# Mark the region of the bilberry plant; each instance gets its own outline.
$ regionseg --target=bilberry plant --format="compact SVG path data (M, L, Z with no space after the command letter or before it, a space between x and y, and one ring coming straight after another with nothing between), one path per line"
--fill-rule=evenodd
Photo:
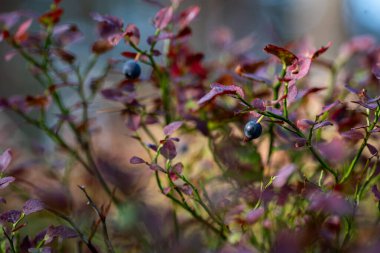
M372 37L363 35L349 40L339 47L338 54L332 61L322 55L332 46L330 42L316 50L306 39L283 47L271 43L264 47L265 58L253 50L249 40L235 41L225 27L211 37L220 57L206 62L204 53L196 51L189 44L192 33L191 24L201 11L198 6L181 7L179 0L172 0L167 7L149 0L159 8L152 21L155 32L143 41L138 27L112 15L91 13L98 34L93 36L88 59L79 61L69 46L84 37L77 25L60 23L64 11L59 0L54 0L47 12L37 16L23 10L0 14L0 42L8 45L11 51L5 58L22 57L42 92L38 94L4 97L0 99L0 109L17 115L27 123L45 134L55 146L52 151L41 149L32 151L33 161L22 155L26 148L12 142L12 149L3 149L0 158L0 198L0 252L291 252L375 252L379 250L378 223L380 202L378 141L380 109L379 81L380 77L380 47ZM118 147L105 154L98 138L99 128L92 107L101 98L114 104L128 131L130 150L126 151ZM309 71L314 68L326 72L330 79L317 83ZM125 49L117 58L106 59L105 53L114 49L118 44ZM130 160L128 166L112 156L119 152ZM130 172L133 166L144 172L142 179ZM113 131L109 134L118 139L126 134ZM64 169L58 170L55 166L64 160ZM140 65L145 65L142 78Z

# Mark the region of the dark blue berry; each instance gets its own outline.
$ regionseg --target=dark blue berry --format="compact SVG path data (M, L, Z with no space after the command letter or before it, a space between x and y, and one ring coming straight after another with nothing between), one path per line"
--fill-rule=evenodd
M131 79L136 79L140 76L141 72L141 68L139 64L135 61L134 60L130 60L125 63L123 68L123 72L126 77L126 78Z
M261 124L256 122L256 120L251 120L245 125L244 129L244 133L246 137L250 140L258 138L261 134L262 132L262 128Z

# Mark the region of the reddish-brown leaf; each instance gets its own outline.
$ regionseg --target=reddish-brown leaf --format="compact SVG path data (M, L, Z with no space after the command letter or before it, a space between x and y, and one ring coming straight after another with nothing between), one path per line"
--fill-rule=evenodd
M276 45L268 44L264 49L264 51L270 54L274 55L281 60L281 62L287 66L289 66L293 64L294 62L298 60L298 57L294 54L288 50L277 46Z
M188 8L180 13L179 21L178 22L180 29L182 29L189 25L197 16L199 14L200 8L199 6L192 6Z
M331 41L329 42L324 46L321 47L321 48L314 52L314 55L313 53L312 58L313 60L317 58L322 54L324 53L331 47L332 43Z
M217 83L213 83L212 85L211 83L211 91L209 92L198 101L198 104L201 105L205 104L205 103L209 102L218 96L228 94L232 95L237 94L242 97L244 97L244 93L242 89L238 86L234 85L222 85Z

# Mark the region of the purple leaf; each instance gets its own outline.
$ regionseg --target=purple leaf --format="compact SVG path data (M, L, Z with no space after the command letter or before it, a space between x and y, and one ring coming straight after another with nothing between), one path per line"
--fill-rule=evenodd
M166 7L161 9L160 9L155 16L153 21L153 25L154 25L156 29L162 29L166 28L171 21L173 17L173 8L171 7Z
M264 212L265 211L263 207L261 207L250 211L246 214L245 221L248 224L253 224L257 222L260 218L261 217L263 216Z
M255 98L252 102L252 104L251 102L252 106L258 110L263 111L267 110L266 109L265 101L259 98Z
M91 15L94 20L98 22L97 29L99 34L101 38L106 39L108 39L113 36L122 32L123 25L123 21L120 19L116 17L108 15L103 15L96 13L95 13Z
M244 97L244 93L242 89L238 86L234 85L224 85L216 83L212 83L214 84L211 84L211 91L209 92L198 101L198 105L202 105L212 100L218 96L226 94L233 94L231 95L237 94L242 97Z
M23 211L25 214L26 215L40 211L44 209L44 205L40 200L36 199L31 199L25 202L23 207Z
M378 152L377 148L372 145L368 143L366 145L372 156L376 156L378 153Z
M176 121L174 122L173 122L164 127L163 131L166 136L173 134L175 131L183 125L183 121Z
M153 163L149 165L149 168L154 171L157 171L166 172L161 166L155 163Z
M376 63L372 68L372 72L377 79L380 79L380 63Z
M329 111L337 105L341 103L339 100L336 101L328 105L323 107L322 110L317 116L320 116L324 114L324 113Z
M374 186L373 184L372 191L377 200L380 201L380 192L375 184Z
M346 215L350 213L351 213L353 207L349 202L344 199L344 197L334 192L331 193L315 192L309 196L310 204L309 209L315 211L321 211L321 212L334 214L341 215Z
M2 155L0 155L0 172L4 172L7 169L11 162L12 158L12 153L11 149L8 149L4 151Z
M140 127L141 121L141 115L137 114L129 114L127 115L126 124L127 128L131 130L132 131L136 131Z
M58 46L63 47L72 43L74 43L80 40L84 37L83 34L78 28L75 24L65 24L63 25L59 25L55 26L53 32L52 37L54 41Z
M22 16L20 12L16 11L12 12L9 12L0 14L0 24L6 28L6 29L10 29L11 28L18 22L21 17Z
M14 223L18 221L21 216L21 211L17 210L10 210L5 212L0 215L0 220L5 222Z
M187 195L190 196L193 194L193 190L191 186L187 184L185 184L179 187L182 192Z
M177 163L172 167L172 171L179 175L182 174L183 168L184 167L182 163L180 162L178 163Z
M317 144L317 147L323 157L327 159L329 161L333 163L340 164L340 162L346 158L347 153L345 149L342 149L343 146L347 145L341 138L335 137L332 141L328 142L322 142Z
M64 239L70 238L74 238L78 236L76 232L72 229L63 225L58 225L60 226L49 226L49 229L48 227L47 232L45 238L47 237L46 243L49 243L58 237Z
M2 189L6 188L9 184L15 181L15 178L11 176L7 176L9 177L4 177L0 179L0 189Z
M379 101L380 100L380 96L377 96L377 97L367 100L367 103L375 103Z
M322 91L326 89L326 87L312 87L310 88L309 88L305 90L300 91L297 95L297 99L302 99L312 94Z
M354 140L352 141L357 141L365 138L364 137L364 136L360 131L356 130L350 130L348 131L343 132L342 131L341 136L347 139Z
M376 109L378 105L376 104L378 103L371 103L367 102L367 103L360 101L352 101L350 102L358 104L368 109L372 110Z
M315 124L313 129L316 130L320 128L328 126L332 126L333 124L332 122L328 121L324 121L320 122L316 124Z
M134 24L128 24L125 30L125 36L129 38L127 39L137 46L139 44L140 40L140 32L136 25Z
M281 168L275 177L275 178L273 181L273 185L275 188L279 188L283 187L286 183L291 174L296 170L296 166L293 164L288 164Z
M171 140L166 140L163 145L161 149L161 154L166 158L171 160L175 158L177 154L175 145L173 141Z
M133 164L139 164L146 163L145 160L142 159L142 158L135 156L134 156L130 159L130 163Z
M156 152L157 152L158 148L157 145L153 144L147 144L147 147L151 149Z
M108 89L103 89L101 92L102 96L106 99L116 101L120 101L123 97L123 92L118 89L110 88L106 88Z
M298 57L294 54L286 49L270 44L268 44L264 49L264 51L270 54L274 55L281 60L281 62L287 66L289 66L293 64L294 62L298 60Z

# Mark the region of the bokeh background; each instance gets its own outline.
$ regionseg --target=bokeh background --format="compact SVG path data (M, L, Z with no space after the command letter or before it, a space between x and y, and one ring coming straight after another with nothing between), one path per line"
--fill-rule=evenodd
M376 37L380 37L380 0L320 0L316 1L302 0L184 0L181 9L194 4L201 6L201 11L198 17L192 25L193 31L191 42L195 49L205 52L206 61L218 58L218 51L212 43L212 34L223 31L234 40L253 41L253 47L249 52L259 57L264 57L263 48L266 44L271 43L282 45L308 37L317 48L331 41L333 45L324 57L333 58L337 53L342 42L353 36L361 34L370 34ZM158 3L167 4L169 0L114 0L110 1L98 0L63 0L62 5L65 11L62 23L76 23L84 34L84 39L71 45L68 49L77 54L80 63L86 62L90 54L90 46L96 37L95 28L95 23L90 14L95 12L112 15L122 18L126 24L135 23L141 31L142 47L146 44L144 40L154 32L151 20L160 7ZM37 94L41 92L37 83L30 75L24 61L18 55L9 61L3 60L10 48L3 42L0 46L0 98L18 94ZM16 116L6 112L0 112L0 148L4 149L17 144L27 149L36 146L50 147L53 152L53 145L37 130L29 126ZM103 125L102 149L111 149L115 146L129 146L128 133L118 115L98 112L111 107L100 100L91 106L91 112ZM1 0L0 7L0 12L6 12L18 10L28 10L40 14L47 10L51 0ZM120 57L120 52L128 50L128 45L120 43L116 49L112 50L104 56L103 65L108 57ZM119 135L126 138L114 138L106 133L115 133L116 129ZM110 79L119 80L123 75L110 75ZM143 76L149 76L150 70L146 67L143 71ZM94 72L102 68L102 62L95 67ZM66 100L70 100L69 94Z

